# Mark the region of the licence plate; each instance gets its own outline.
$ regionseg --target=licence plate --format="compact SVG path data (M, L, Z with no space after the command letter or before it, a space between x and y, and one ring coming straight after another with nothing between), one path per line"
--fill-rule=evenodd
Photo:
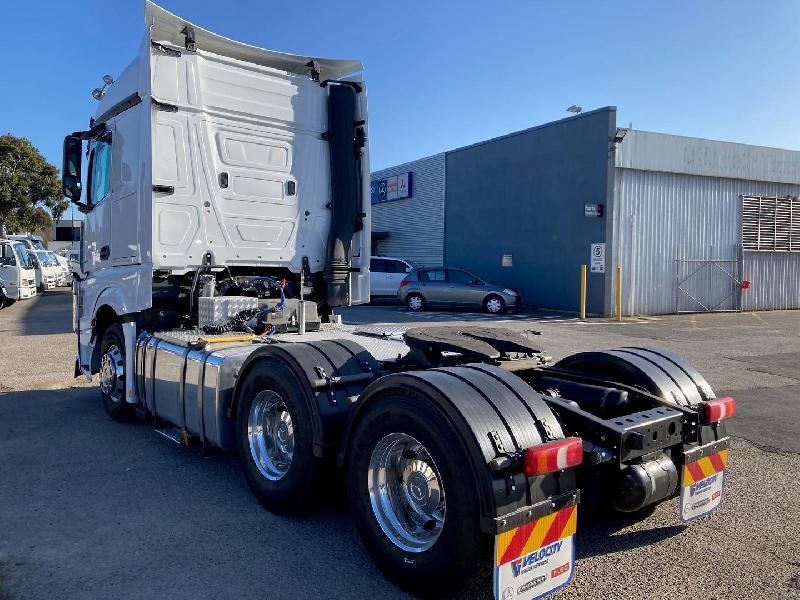
M495 536L495 561L494 578L495 600L533 599L542 597L568 584L574 576L574 538L577 520L577 506L570 506L511 530Z
M683 470L681 498L681 517L684 522L690 521L708 514L717 509L723 499L725 471L727 465L728 449L723 449L718 452L685 465Z

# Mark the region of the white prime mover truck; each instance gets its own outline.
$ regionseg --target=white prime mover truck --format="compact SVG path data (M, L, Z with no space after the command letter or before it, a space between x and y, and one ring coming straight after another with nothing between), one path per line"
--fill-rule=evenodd
M282 514L301 510L325 488L329 473L341 470L358 530L373 560L400 587L423 596L454 595L473 586L493 585L496 598L538 597L566 585L573 577L577 507L636 512L662 501L673 501L686 521L710 514L721 503L728 444L724 423L736 406L731 398L716 398L703 376L676 356L660 349L634 348L575 354L555 364L526 337L504 329L435 327L400 332L338 325L332 311L369 300L370 212L366 90L360 62L291 55L260 49L216 35L146 2L146 35L131 65L93 94L101 103L88 128L64 138L63 192L85 213L79 276L74 283L74 328L77 335L76 375L98 376L102 401L115 421L144 420L188 446L238 452L249 487L265 508Z

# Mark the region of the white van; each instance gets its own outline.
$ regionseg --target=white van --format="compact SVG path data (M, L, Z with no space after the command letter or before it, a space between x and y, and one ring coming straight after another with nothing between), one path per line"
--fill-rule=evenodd
M8 240L0 240L0 277L3 281L6 297L10 300L26 299L36 295L36 275L26 247L22 242Z
M52 251L48 251L48 254L53 261L54 260L59 271L58 286L66 286L70 284L72 280L72 277L69 262L65 257Z
M400 283L405 277L409 273L413 270L413 266L408 262L402 259L398 258L382 256L372 256L370 262L370 290L371 298L389 297L396 298L399 289Z
M27 252L33 264L35 271L36 288L40 291L45 291L55 288L57 284L57 277L56 268L50 264L50 259L45 250L36 251L28 249Z

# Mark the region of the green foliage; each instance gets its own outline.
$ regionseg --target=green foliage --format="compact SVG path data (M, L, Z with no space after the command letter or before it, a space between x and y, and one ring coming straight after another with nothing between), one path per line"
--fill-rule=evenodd
M68 206L68 201L63 197L58 169L47 162L37 149L29 140L7 134L0 136L0 223L4 225L9 233L18 231L49 232L50 216L44 208L48 210L54 220L60 218Z

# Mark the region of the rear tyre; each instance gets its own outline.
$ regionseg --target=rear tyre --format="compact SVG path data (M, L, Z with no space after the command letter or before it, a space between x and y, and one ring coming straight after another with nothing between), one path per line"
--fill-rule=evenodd
M106 411L113 420L120 422L128 422L134 419L134 405L126 401L125 376L125 348L123 331L120 323L113 323L104 332L101 344L101 360L99 377L101 395Z
M406 298L406 304L409 310L415 312L422 311L425 307L425 299L421 294L417 293L410 293Z
M244 476L252 492L263 506L275 513L290 514L299 512L306 507L318 479L321 461L314 456L311 416L299 382L291 371L280 362L264 360L255 364L248 373L242 385L237 411L237 443Z
M484 310L492 314L499 314L505 312L506 309L504 300L500 297L496 295L490 295L484 300L483 305Z
M485 582L491 571L491 538L480 531L478 520L480 509L468 458L458 437L443 415L433 404L421 398L393 395L384 397L367 407L355 427L347 454L347 490L350 507L360 535L371 557L388 578L407 591L426 597L452 596L474 589Z

